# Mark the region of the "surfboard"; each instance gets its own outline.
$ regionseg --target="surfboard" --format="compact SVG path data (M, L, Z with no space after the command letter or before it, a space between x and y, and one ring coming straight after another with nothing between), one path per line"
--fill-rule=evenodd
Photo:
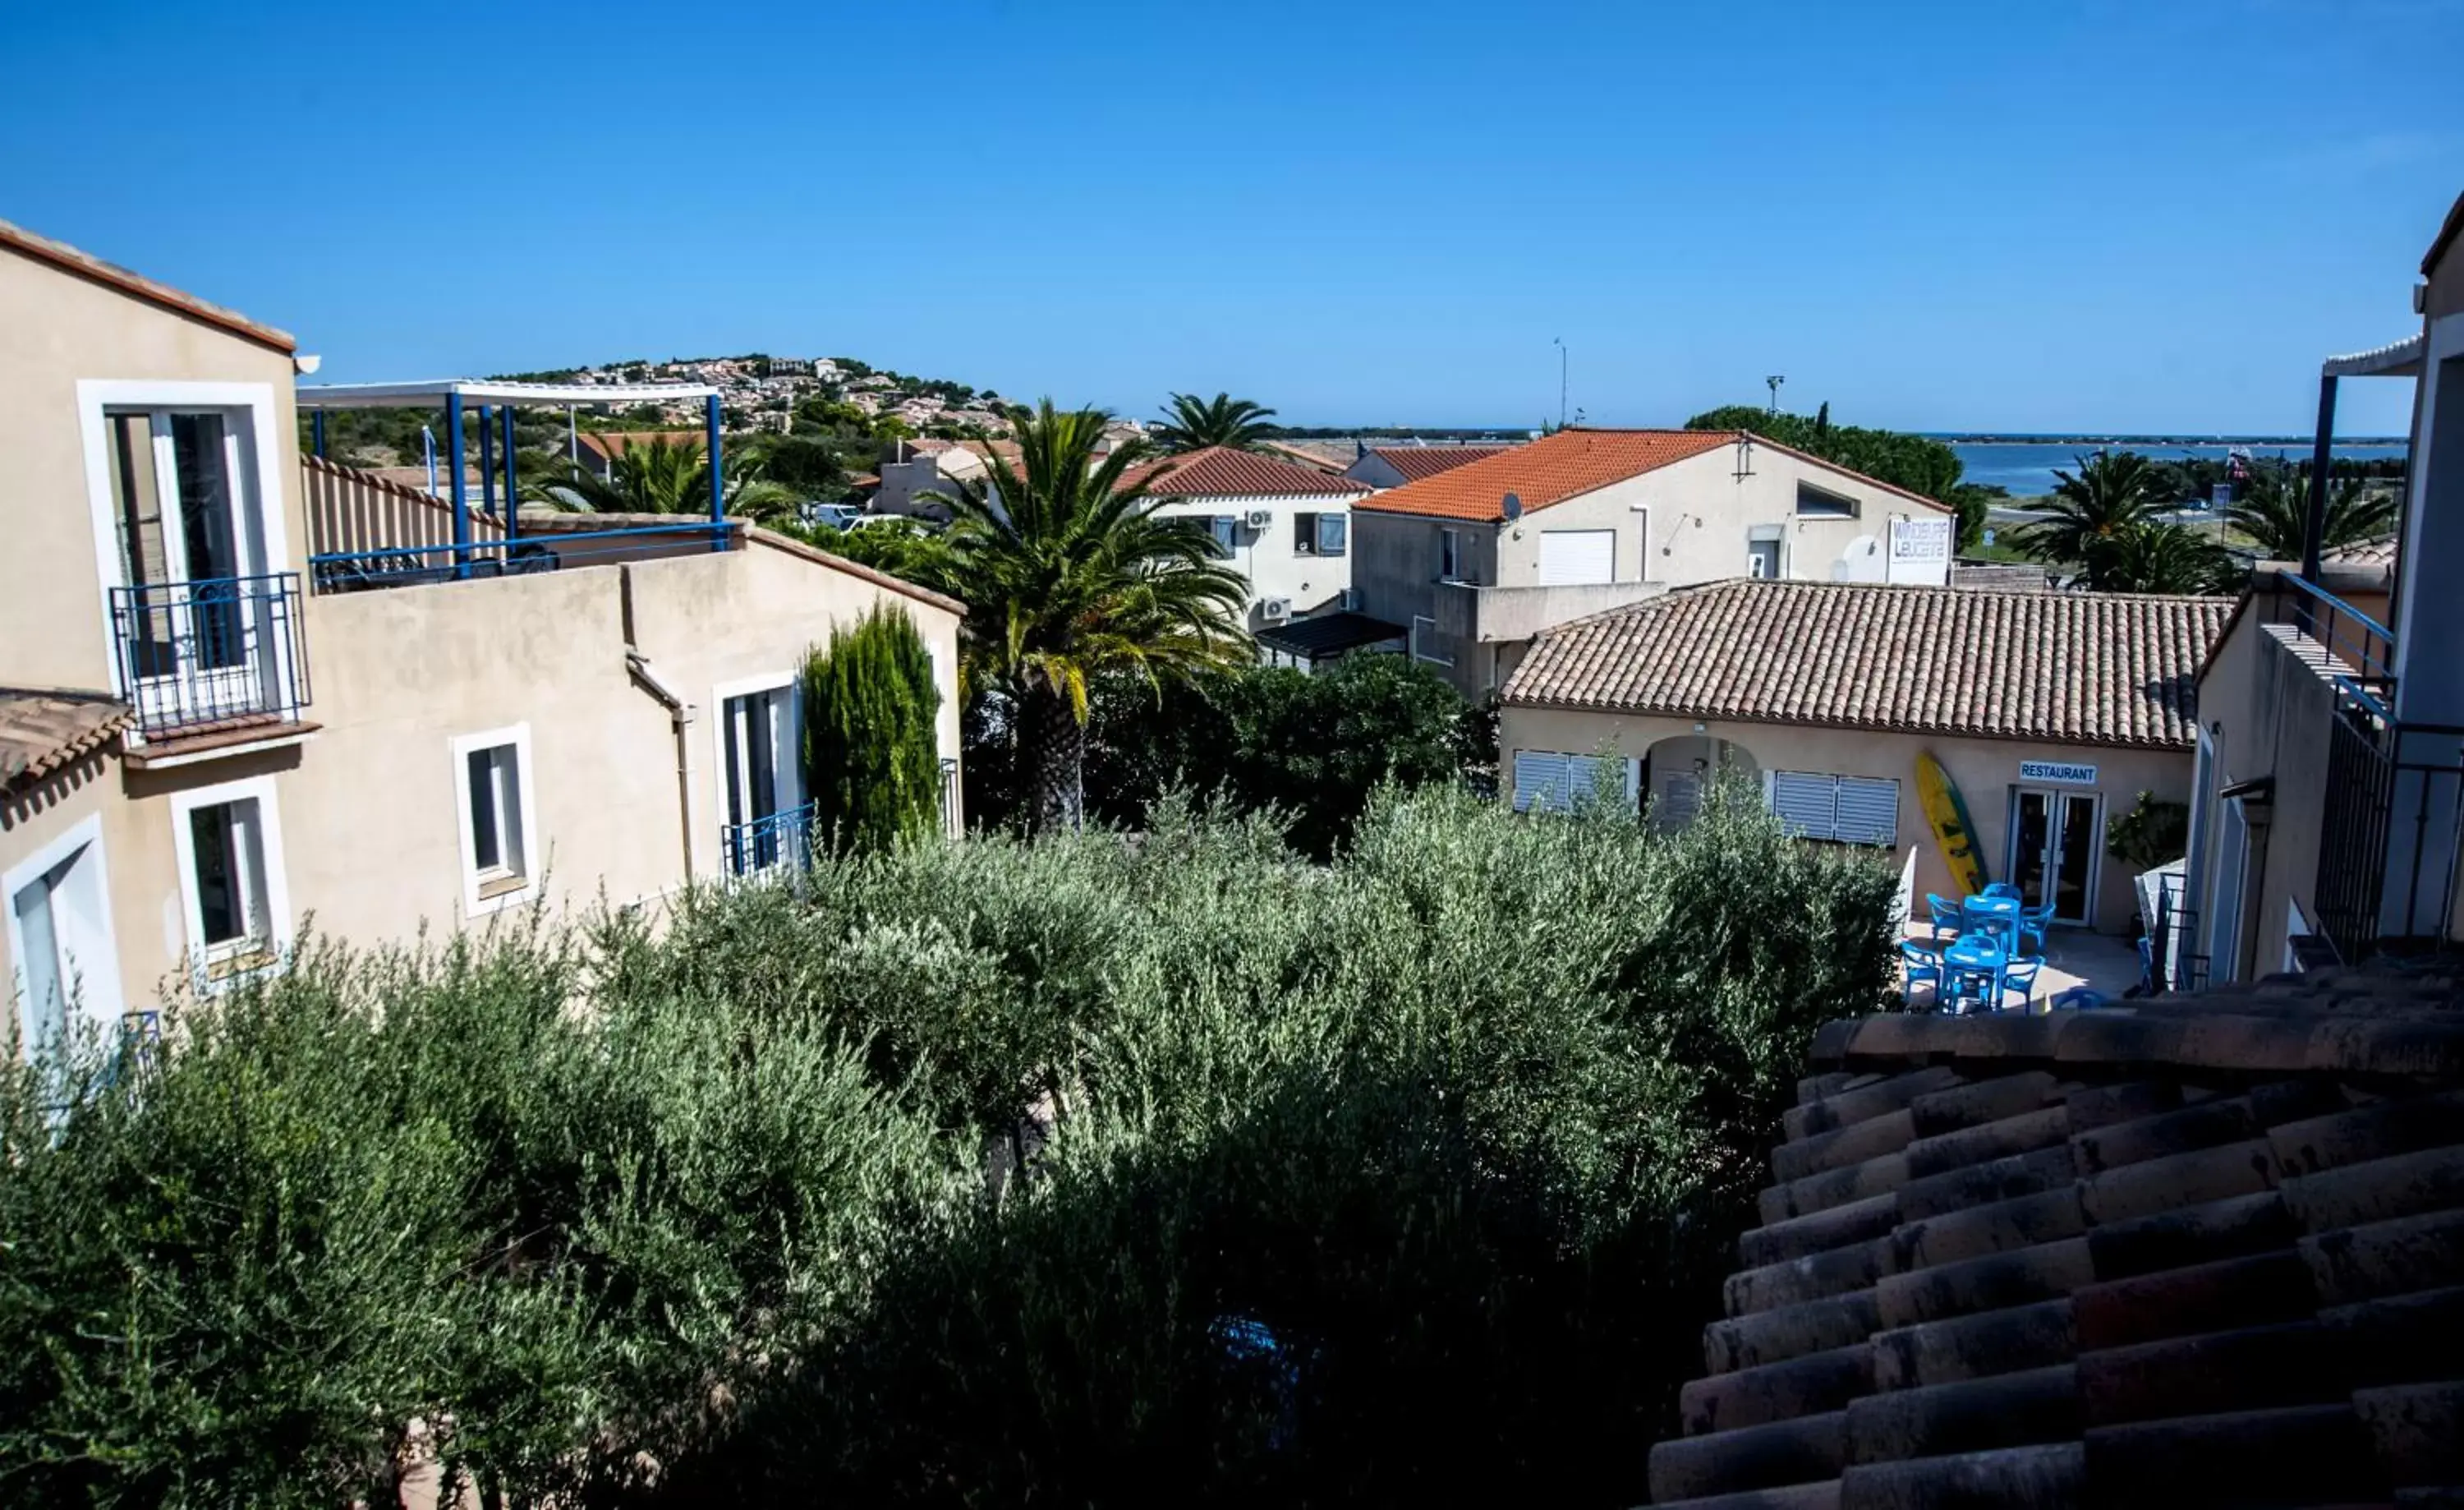
M1947 865L1961 895L1979 895L1990 880L1973 824L1961 794L1941 763L1929 752L1921 752L1915 765L1918 796Z

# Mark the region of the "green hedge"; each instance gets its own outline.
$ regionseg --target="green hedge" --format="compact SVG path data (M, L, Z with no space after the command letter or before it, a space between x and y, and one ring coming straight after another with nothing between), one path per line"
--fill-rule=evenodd
M1858 855L1789 842L1742 791L1721 795L1688 833L1657 839L1614 817L1527 820L1446 791L1380 800L1331 865L1309 864L1262 819L1204 818L1170 803L1138 834L921 846L820 862L802 893L765 885L689 898L663 932L609 923L573 947L523 933L411 956L313 955L282 982L188 1016L182 1052L56 1114L39 1071L10 1081L0 1184L0 1499L333 1503L382 1485L404 1420L451 1418L448 1456L511 1499L996 1504L1505 1497L1518 1502L1632 1503L1756 1186L1759 1156L1816 1022L1876 1005L1887 981L1890 875Z

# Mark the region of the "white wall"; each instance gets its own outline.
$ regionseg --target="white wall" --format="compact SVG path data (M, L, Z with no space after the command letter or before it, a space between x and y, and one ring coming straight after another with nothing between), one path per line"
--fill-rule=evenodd
M1239 520L1230 565L1249 580L1248 623L1253 629L1261 623L1255 607L1266 597L1287 598L1293 618L1336 610L1353 583L1353 558L1358 547L1350 515L1354 497L1313 495L1302 497L1204 497L1166 501L1155 512L1170 519L1229 517ZM1338 557L1305 555L1295 550L1296 517L1302 514L1342 513L1347 519L1345 554ZM1270 523L1253 528L1244 522L1253 511L1271 515Z

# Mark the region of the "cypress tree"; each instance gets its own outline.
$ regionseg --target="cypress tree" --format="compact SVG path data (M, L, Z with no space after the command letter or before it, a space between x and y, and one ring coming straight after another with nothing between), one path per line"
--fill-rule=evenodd
M940 700L930 652L908 615L888 606L878 606L860 620L835 629L826 647L809 651L802 673L804 759L814 808L815 842L839 853L880 850L936 832L941 820L940 773L935 724Z

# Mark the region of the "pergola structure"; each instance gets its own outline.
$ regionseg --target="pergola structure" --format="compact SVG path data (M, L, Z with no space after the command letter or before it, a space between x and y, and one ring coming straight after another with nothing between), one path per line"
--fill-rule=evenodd
M2308 497L2301 573L2305 581L2317 582L2321 568L2339 382L2343 377L2420 377L2424 368L2425 343L2420 334L2364 352L2328 359L2322 363L2318 416Z
M518 540L518 480L516 473L514 417L516 409L703 402L711 482L709 527L724 529L724 477L722 458L722 403L716 387L689 384L581 385L452 378L416 382L300 386L297 390L297 406L312 414L312 450L323 459L326 411L385 408L444 409L447 418L455 574L469 576L473 550L468 480L464 463L471 408L475 405L480 454L481 507L501 522L506 548ZM502 452L503 506L499 511L496 492L499 444Z

